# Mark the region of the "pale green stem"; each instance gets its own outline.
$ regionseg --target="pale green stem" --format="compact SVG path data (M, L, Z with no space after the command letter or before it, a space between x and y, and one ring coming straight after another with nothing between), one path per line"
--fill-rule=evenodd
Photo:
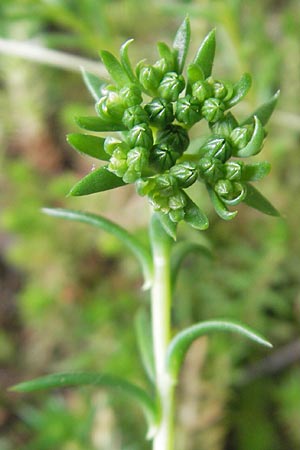
M155 213L152 218L151 227L151 240L153 255L153 283L151 293L152 321L152 327L156 383L156 389L161 408L161 419L156 433L153 440L153 450L173 450L174 446L174 387L170 378L166 370L166 354L171 335L171 294L170 271L170 253L172 241L170 237L166 234L161 225Z

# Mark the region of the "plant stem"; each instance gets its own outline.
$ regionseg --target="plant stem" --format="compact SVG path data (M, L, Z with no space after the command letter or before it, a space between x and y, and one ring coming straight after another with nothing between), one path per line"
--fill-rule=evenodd
M153 283L151 293L152 323L152 328L156 382L156 389L161 408L161 420L159 424L158 429L153 441L153 450L173 450L174 442L174 404L174 388L171 380L166 370L166 354L168 345L170 340L171 322L170 318L171 312L171 294L170 271L170 255L172 240L163 229L157 216L154 213L150 226L151 235L150 233L153 255Z

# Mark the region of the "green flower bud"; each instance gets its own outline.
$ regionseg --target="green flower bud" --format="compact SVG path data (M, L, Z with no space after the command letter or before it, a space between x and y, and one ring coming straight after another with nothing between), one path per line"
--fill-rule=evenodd
M139 80L141 84L145 91L153 96L155 96L157 92L158 87L160 84L162 77L162 75L158 69L153 66L149 65L144 65L146 66L141 67L139 71Z
M158 91L161 97L171 102L176 101L180 93L181 93L185 86L185 81L182 75L179 75L175 72L169 72L167 73L166 73L161 82L158 88Z
M199 160L198 167L200 177L206 182L212 185L213 185L220 179L224 177L224 166L219 159L211 158L204 157Z
M166 214L167 213L171 210L170 209L168 202L168 198L166 197L161 196L159 192L153 192L155 193L149 195L149 201L155 211L159 211Z
M171 167L175 164L177 159L180 157L180 153L175 150L166 143L161 143L163 144L158 144L153 146L151 151L150 158L151 163L159 172L163 172Z
M156 63L154 65L155 69L156 69L161 73L162 77L168 72L173 69L168 64L165 58L161 58L160 60L156 61Z
M128 145L124 142L121 140L114 137L107 137L104 142L104 149L107 154L112 155L115 150L118 149L127 154L130 149Z
M220 161L224 163L225 162L230 158L232 154L232 150L230 146L226 141L225 139L221 138L211 138L207 140L207 141L201 148L201 155L202 153L205 157L216 158L220 160Z
M221 80L212 80L213 96L215 98L217 98L224 101L227 101L232 98L233 94L233 87L232 83L220 81Z
M249 128L245 126L246 127L237 127L230 133L230 137L229 138L231 143L234 148L239 150L240 149L244 148L249 142L251 138L252 134Z
M168 214L170 219L175 223L177 223L184 219L185 215L185 211L184 208L180 208L182 209L171 209Z
M202 109L202 113L208 122L216 122L223 118L225 109L225 106L223 102L216 98L210 98L206 100L205 99Z
M103 96L105 97L101 97L97 103L96 102L95 108L98 115L103 121L111 121L112 119L111 115L109 113L107 106L107 96Z
M176 210L177 209L183 209L186 204L186 198L184 192L180 191L179 190L177 194L170 197L169 199L169 203L170 209Z
M124 102L127 108L141 104L143 100L140 88L136 85L132 84L133 85L126 86L120 90L120 95Z
M148 116L146 112L141 106L137 105L136 106L132 106L129 108L125 110L122 121L125 126L129 129L130 129L142 123L147 123L149 120Z
M201 110L201 106L198 100L194 97L188 95L185 97L179 98L176 103L176 109L175 113L176 119L180 122L184 123L186 125L191 126L197 122L202 118Z
M128 144L131 148L138 147L143 147L149 149L152 147L153 143L153 137L152 132L148 125L144 123L135 126L129 131L126 140Z
M240 203L245 198L246 194L246 188L242 184L234 182L227 180L219 180L216 184L214 188L215 191L227 205L231 205L234 206Z
M136 147L128 152L127 157L127 164L128 168L126 172L123 177L124 182L128 183L132 183L141 177L144 170L148 165L149 155L149 150L145 148L141 147Z
M225 115L222 119L214 123L210 123L210 128L213 133L214 134L218 136L228 138L233 129L237 127L238 123L232 114L229 111L229 113Z
M119 120L122 119L126 106L124 101L118 92L110 91L107 97L106 104L107 110L109 115L115 119Z
M225 173L225 177L227 180L234 181L238 181L241 179L242 173L243 163L235 161L231 161L224 164Z
M170 125L163 130L159 130L157 134L156 144L162 144L162 143L166 144L175 151L182 155L184 151L188 148L190 140L187 131L179 125Z
M151 123L156 126L163 127L167 125L173 121L174 117L173 112L173 105L162 98L155 98L145 106L145 110L148 114Z
M174 165L170 170L170 174L175 177L178 183L178 186L182 188L186 188L190 186L197 180L198 174L197 167L195 163L187 161L179 164Z
M119 177L123 177L126 172L128 168L127 159L127 153L122 150L123 149L117 148L113 153L108 166L108 170L112 172Z
M166 173L165 174L159 175L155 177L155 191L160 193L161 196L165 197L169 197L177 192L178 188L175 178L170 174Z
M205 100L212 97L213 95L213 89L211 85L205 80L201 81L197 81L197 82L193 84L192 91L192 95L197 98L200 103L204 103Z

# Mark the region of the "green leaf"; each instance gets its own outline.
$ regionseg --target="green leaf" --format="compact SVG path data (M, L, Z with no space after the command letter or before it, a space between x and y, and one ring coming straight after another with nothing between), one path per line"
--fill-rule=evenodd
M158 212L157 214L160 222L163 228L168 235L175 241L176 241L177 226L178 224L174 222L170 219L168 214L160 213Z
M69 193L69 195L74 196L82 196L100 192L116 188L125 185L122 179L118 177L107 169L107 166L103 166L99 168L94 170L93 170L86 176L76 183L72 188Z
M171 260L171 280L173 287L176 281L179 270L185 258L188 254L192 252L196 252L207 257L212 258L212 254L209 248L201 244L194 242L185 241L183 242L177 243L172 251Z
M259 119L255 116L254 117L254 128L253 133L249 142L245 147L239 150L235 153L235 156L242 157L248 157L253 156L259 153L262 147L265 136L265 132L263 127Z
M145 309L141 308L138 312L135 319L135 327L140 356L147 375L152 382L156 381L155 380L155 371L154 362L153 347L151 327L151 319L149 315Z
M199 64L194 63L190 63L187 68L187 77L188 81L186 91L187 95L192 93L192 86L195 82L204 80L205 78L203 71L199 65Z
M114 55L107 51L103 50L100 54L102 61L106 68L108 72L114 81L119 87L123 87L129 84L130 84L130 80L126 72L120 63L116 58Z
M199 207L187 196L187 203L185 207L185 210L184 221L190 225L194 228L200 230L204 230L208 228L209 226L209 222L207 217L205 213L201 211Z
M247 193L245 199L242 201L245 203L249 206L260 211L261 212L268 215L275 216L280 216L280 214L266 198L254 187L250 184L246 182L247 189Z
M59 373L57 374L49 375L15 385L9 390L16 392L24 392L26 393L41 390L79 386L86 386L88 385L100 387L105 387L116 390L117 394L121 392L127 395L137 401L144 413L150 429L152 429L153 433L159 420L159 411L156 403L148 393L143 389L134 384L127 381L121 378L105 374L91 373Z
M83 79L88 90L91 94L93 98L97 101L101 98L101 91L102 87L106 84L106 82L100 79L95 75L89 72L85 71L85 69L81 68Z
M82 154L85 154L94 158L105 161L108 161L110 157L104 150L104 143L105 139L100 137L78 133L72 133L67 135L67 141L74 149L78 151Z
M251 75L247 73L246 73L244 74L243 74L240 80L234 85L233 90L233 96L230 100L226 102L226 108L230 108L232 107L241 101L246 95L251 87L252 81Z
M265 176L269 174L271 168L271 164L269 162L263 161L261 162L244 165L242 166L242 170L241 181L258 181L265 177Z
M152 258L149 250L142 244L130 233L126 230L108 219L98 215L72 210L60 208L43 208L43 212L50 216L88 224L105 231L111 234L121 241L137 258L141 264L145 281L144 287L145 289L150 287L152 278Z
M171 71L175 70L174 63L175 63L174 56L173 52L167 44L163 42L158 42L157 45L158 52L160 57L166 60L169 70Z
M174 47L177 63L177 69L178 73L182 73L184 66L189 47L191 31L190 26L190 22L188 17L186 17L176 33L175 38L173 44L173 49Z
M237 211L229 211L225 204L224 203L216 193L212 187L208 185L206 186L216 213L224 220L231 220L237 215Z
M78 125L83 129L90 131L100 132L115 131L125 131L126 129L125 125L121 123L118 123L105 121L99 117L93 116L86 116L82 117L75 117L75 120Z
M249 116L242 122L242 125L248 124L252 123L253 119L254 116L259 117L258 118L264 127L265 126L269 120L276 106L280 93L279 89L273 97L258 108Z
M213 63L215 54L216 42L215 29L213 29L204 39L199 48L193 62L199 65L203 71L206 78L210 76L212 72Z
M235 322L220 320L213 320L199 323L187 328L176 335L168 346L166 365L167 363L167 369L175 384L177 381L179 372L186 354L194 340L209 333L217 331L226 331L235 332L246 337L259 344L267 347L272 348L272 344L259 334L255 332L249 327L239 323Z
M121 46L120 53L120 57L122 66L128 77L133 83L136 83L137 81L129 59L128 52L128 48L130 44L135 40L133 39L129 39Z

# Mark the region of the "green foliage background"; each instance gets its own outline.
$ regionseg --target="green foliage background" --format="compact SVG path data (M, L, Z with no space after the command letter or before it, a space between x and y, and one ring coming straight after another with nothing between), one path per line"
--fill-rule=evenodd
M202 0L179 1L37 0L1 0L0 5L0 38L26 41L97 60L100 48L116 52L122 43L131 36L136 40L131 50L134 59L151 58L156 40L170 41L186 13L191 17L193 51L209 29L217 27L216 72L237 80L242 72L250 71L255 79L241 112L246 114L280 88L281 96L277 111L271 120L263 157L272 162L272 173L263 183L263 191L282 214L282 219L268 218L242 206L234 222L224 223L210 210L211 229L200 234L182 227L181 236L192 233L195 240L209 242L215 254L213 262L193 254L187 261L175 293L173 319L178 329L195 321L223 317L240 320L260 331L274 343L274 350L267 352L230 336L201 339L190 351L178 390L178 447L187 450L262 450L296 449L300 447L300 365L300 290L299 179L300 159L300 3L296 0L280 1ZM54 220L39 213L42 206L60 206L98 212L121 223L145 239L148 207L130 188L84 198L65 198L69 189L94 163L74 153L65 142L66 132L78 131L73 121L74 114L89 114L93 107L79 74L15 57L0 55L0 156L1 160L0 301L0 404L1 450L136 450L150 449L149 443L144 443L144 425L138 411L123 399L90 388L24 396L8 394L5 388L19 381L55 371L102 370L124 375L141 384L145 382L138 356L132 318L146 297L140 290L141 280L136 264L116 240L84 226ZM200 199L209 211L208 198Z

